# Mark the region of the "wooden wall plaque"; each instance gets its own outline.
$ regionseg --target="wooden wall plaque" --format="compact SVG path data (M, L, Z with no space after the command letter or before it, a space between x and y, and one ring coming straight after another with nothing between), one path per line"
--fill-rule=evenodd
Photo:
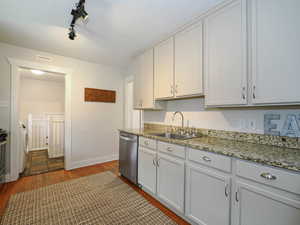
M85 88L85 101L88 102L98 102L115 103L116 101L116 91L106 90L97 89L89 88Z

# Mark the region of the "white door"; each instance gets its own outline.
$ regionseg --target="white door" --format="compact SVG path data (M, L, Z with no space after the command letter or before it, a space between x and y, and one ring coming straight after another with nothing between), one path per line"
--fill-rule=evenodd
M238 200L237 219L237 224L240 225L300 225L300 201L292 200L272 192L271 189L266 190L255 186L246 184L241 182L237 182L238 193L237 202Z
M202 27L202 22L198 24L187 29L180 33L175 36L175 89L176 97L194 96L199 95L203 95L203 76L202 69L203 61L202 34L203 36Z
M130 129L139 129L140 127L140 120L142 112L139 110L135 110L134 107L134 82L132 78L128 78L126 81L125 88L125 128Z
M185 172L184 165L184 161L171 157L160 154L158 154L157 187L157 196L172 207L180 212L184 213L184 170Z
M205 55L204 53L206 87L205 92L205 102L206 106L224 106L243 105L247 104L247 55L246 48L247 44L246 35L246 4L244 0L240 0L234 2L226 7L209 16L205 20L205 28L204 32L205 36Z
M300 38L300 0L252 0L251 15L252 21L252 34L251 38L252 42L252 73L253 77L252 92L253 104L275 104L300 103L300 93L299 89L300 79L300 46L299 42Z
M163 99L172 98L174 95L173 89L174 81L174 41L173 37L172 37L155 47L154 52L155 56L154 57L154 76L155 86L154 84L155 92L155 99Z
M198 224L203 225L230 225L230 178L226 176L207 170L201 168L196 166L191 165L187 165L186 172L187 176L186 181L186 216L193 221Z
M148 191L153 194L156 194L156 152L147 149L140 146L139 145L138 160L138 183L144 188Z
M49 158L53 158L62 157L64 156L65 144L65 123L64 116L62 115L54 115L50 116L49 114L48 119L48 154Z

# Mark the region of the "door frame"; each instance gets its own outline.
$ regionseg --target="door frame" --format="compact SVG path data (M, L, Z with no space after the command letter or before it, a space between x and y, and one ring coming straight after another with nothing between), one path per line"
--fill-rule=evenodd
M19 130L19 105L20 83L20 73L19 68L24 68L35 69L49 72L54 73L58 73L64 75L65 79L65 169L70 171L71 167L72 144L71 137L71 96L71 82L72 70L68 68L62 67L36 62L22 60L8 57L7 59L11 67L11 95L10 128L10 174L7 175L7 181L14 181L19 178L20 160L20 155L21 157L19 146L20 141Z

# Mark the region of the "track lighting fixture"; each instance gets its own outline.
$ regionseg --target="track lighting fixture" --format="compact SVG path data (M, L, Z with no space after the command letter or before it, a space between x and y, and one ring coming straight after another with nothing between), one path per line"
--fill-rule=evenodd
M88 18L88 14L85 10L85 5L84 7L85 1L86 0L79 0L79 3L76 4L76 9L72 9L71 14L73 17L72 21L70 25L69 31L70 31L68 35L70 40L74 40L76 36L76 32L74 28L77 20L80 18L83 18L81 19L86 20Z

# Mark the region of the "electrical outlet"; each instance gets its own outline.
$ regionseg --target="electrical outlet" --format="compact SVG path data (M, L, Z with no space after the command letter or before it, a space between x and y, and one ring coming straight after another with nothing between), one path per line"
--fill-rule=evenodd
M256 130L256 120L252 119L250 119L249 122L249 129L252 130Z

